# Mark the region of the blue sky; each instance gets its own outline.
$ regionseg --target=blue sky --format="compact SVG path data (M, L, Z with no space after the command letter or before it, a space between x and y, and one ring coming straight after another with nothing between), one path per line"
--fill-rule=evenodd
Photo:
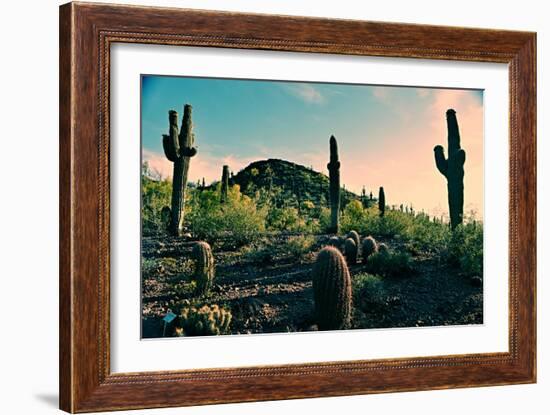
M483 108L482 91L317 83L150 76L142 76L142 138L143 158L165 177L171 175L171 164L163 155L161 138L168 130L168 110L175 109L180 115L180 124L184 103L193 105L193 119L198 153L191 163L190 180L195 181L205 176L207 182L217 180L224 163L236 172L254 160L270 158L281 158L308 166L325 173L328 159L328 140L332 133L338 140L342 165L342 181L349 189L359 192L364 184L370 191L384 185L389 204L412 203L416 208L436 213L437 208L446 211L446 187L444 179L436 170L433 160L433 145L440 144L446 147L445 111L448 107L456 109L463 140L462 144L467 153L465 206L482 212L482 168ZM426 186L434 186L428 192Z

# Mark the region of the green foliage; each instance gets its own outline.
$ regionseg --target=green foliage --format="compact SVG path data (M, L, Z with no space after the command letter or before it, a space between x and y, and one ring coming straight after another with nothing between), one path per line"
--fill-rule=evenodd
M151 173L146 163L144 163L142 173L142 231L145 236L151 235L166 230L163 221L162 209L171 204L171 183L166 180L154 180L150 178Z
M274 207L269 210L267 217L267 225L269 229L280 231L297 232L305 230L306 226L304 219L300 217L298 209L292 207L280 208Z
M189 226L193 235L197 238L212 241L220 237L231 239L237 245L248 243L258 238L261 233L265 231L265 224L267 213L267 207L259 208L253 199L240 193L239 186L233 186L229 189L227 201L222 204L216 191L210 190L193 192L190 204L190 211L188 215Z
M291 258L295 260L299 260L306 256L311 250L315 242L314 237L301 235L290 237L281 243L273 243L265 241L258 244L253 244L242 249L242 251L245 261L261 265L269 265L275 263L278 259L285 258Z
M320 330L332 330L348 328L351 322L352 301L351 282L349 271L344 258L340 252L335 248L329 246L322 249L317 256L313 269L313 284L316 320Z
M412 260L409 254L402 252L390 252L388 249L372 254L366 262L365 267L368 273L386 276L407 276L414 272ZM378 245L380 250L382 244Z
M205 305L199 308L195 307L183 307L179 316L176 326L176 336L197 336L218 335L228 333L232 316L231 312L215 304L213 306Z
M385 305L387 296L382 279L378 276L365 273L360 273L355 275L352 282L353 290L353 297L355 306L366 312L376 311L382 309Z
M453 232L449 243L448 258L451 264L458 266L466 275L473 276L482 276L483 272L483 226L474 222L458 225Z
M289 238L286 243L283 249L296 259L300 259L310 252L316 240L311 236L302 236L294 236Z

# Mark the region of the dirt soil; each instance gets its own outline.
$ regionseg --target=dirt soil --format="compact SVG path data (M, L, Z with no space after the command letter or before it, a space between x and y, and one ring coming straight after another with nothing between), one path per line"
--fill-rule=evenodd
M217 304L231 310L232 315L231 334L290 332L317 330L313 316L314 309L311 270L315 256L313 252L297 260L289 256L278 257L266 264L259 264L247 260L235 246L214 246L216 274L213 288L209 296L198 300L202 304ZM410 275L397 277L384 277L382 281L384 295L381 304L366 310L354 307L353 329L483 324L483 290L479 279L468 278L433 255L421 253L413 258L415 272ZM192 262L188 259L193 242L164 236L144 238L142 248L142 338L163 337L163 318L169 310L176 310L183 300L196 301L190 289L192 269ZM350 267L351 277L365 271L365 267L360 264ZM384 241L393 250L403 249L397 241ZM316 251L328 237L317 236ZM285 243L285 237L271 238L271 243Z

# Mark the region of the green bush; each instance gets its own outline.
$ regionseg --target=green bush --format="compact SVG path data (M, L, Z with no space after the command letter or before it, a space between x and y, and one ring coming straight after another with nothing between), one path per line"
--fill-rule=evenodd
M466 275L471 276L475 275L479 276L483 276L483 226L475 222L471 222L466 224L457 226L451 235L447 253L449 262L453 265L459 267Z
M293 258L300 259L310 252L316 240L311 236L295 236L289 238L286 242L285 246L283 249L290 254Z
M190 210L187 216L189 227L194 237L212 242L221 237L230 239L238 245L242 245L255 240L265 231L265 223L267 212L267 207L258 208L254 199L241 194L238 186L232 186L229 191L228 199L224 204L220 203L218 192L215 190L193 191L190 204Z
M409 254L402 252L394 252L387 251L383 252L379 252L375 253L369 257L365 265L365 269L370 273L385 276L404 276L409 275L414 272L413 263L411 257Z
M152 174L145 162L142 169L142 184L141 189L142 205L141 203L142 231L143 235L152 235L165 230L165 224L163 224L162 216L161 212L164 207L169 207L171 203L171 182L164 180L156 180L149 178Z
M249 246L244 247L242 251L243 258L246 262L250 262L254 264L263 265L267 265L274 264L277 252L272 246L263 244L257 245L254 244Z
M377 310L384 307L386 303L386 291L382 279L378 276L365 273L361 273L354 276L352 283L354 304L363 311L366 312Z

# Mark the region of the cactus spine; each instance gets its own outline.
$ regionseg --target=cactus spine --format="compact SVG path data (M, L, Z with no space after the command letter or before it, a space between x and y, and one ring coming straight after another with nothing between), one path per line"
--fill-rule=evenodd
M228 198L229 176L229 167L226 165L224 165L222 170L221 189L221 202L224 203L226 202Z
M331 224L328 230L329 233L338 233L339 229L340 194L340 164L338 154L338 149L337 142L334 136L331 136L329 141L330 147L330 159L327 165L329 172L329 189L331 213Z
M464 175L464 165L466 156L465 152L460 146L460 136L456 113L453 109L449 109L446 113L448 134L448 155L446 160L442 145L437 145L434 149L434 153L436 166L440 173L447 179L448 199L451 226L452 230L462 223L463 217L464 189L463 179Z
M195 272L193 277L196 282L196 292L200 295L207 294L212 286L215 273L214 259L210 245L206 242L200 241L195 244L192 250L192 256L195 262Z
M346 260L348 265L355 265L357 261L358 251L358 246L353 238L349 237L345 240L344 245L344 251Z
M183 228L185 201L185 194L191 157L195 155L197 151L194 145L194 135L192 129L192 107L188 104L184 106L184 113L182 121L181 129L178 133L178 116L177 112L173 110L169 111L169 135L163 135L163 146L166 157L174 164L173 169L172 195L171 204L171 216L169 228L169 232L175 236L179 236L183 233Z
M341 253L334 247L325 247L319 253L313 268L313 283L315 306L315 316L320 330L331 330L348 328L351 322L352 302L351 280L348 268L345 260Z
M380 217L383 217L385 213L385 209L386 203L384 189L385 188L381 187L379 189L379 196L378 201L379 213Z

